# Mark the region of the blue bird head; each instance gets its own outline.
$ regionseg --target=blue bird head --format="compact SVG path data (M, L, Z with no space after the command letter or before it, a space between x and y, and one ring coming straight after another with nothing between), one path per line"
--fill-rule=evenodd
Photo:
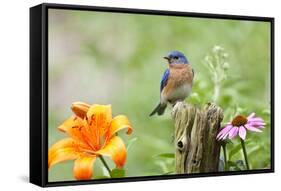
M169 52L167 56L163 57L168 60L169 64L188 64L188 60L187 59L184 55L184 54L178 51L173 51Z

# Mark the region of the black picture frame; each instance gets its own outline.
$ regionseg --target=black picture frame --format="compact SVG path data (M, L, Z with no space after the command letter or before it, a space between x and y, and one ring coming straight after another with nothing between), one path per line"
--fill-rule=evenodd
M268 17L215 14L199 13L185 12L154 10L135 9L108 7L103 7L79 5L52 4L44 3L30 8L30 182L39 186L45 187L56 186L75 185L101 183L126 182L166 179L187 178L214 176L239 175L245 174L268 173L274 172L274 18ZM150 176L106 179L102 180L72 181L48 182L48 129L48 46L48 10L53 8L58 9L95 11L102 12L126 13L155 15L162 15L186 17L206 18L238 20L263 21L270 23L271 60L271 88L270 86L271 95L271 165L270 169L242 171L221 172L198 174L183 174L159 176Z

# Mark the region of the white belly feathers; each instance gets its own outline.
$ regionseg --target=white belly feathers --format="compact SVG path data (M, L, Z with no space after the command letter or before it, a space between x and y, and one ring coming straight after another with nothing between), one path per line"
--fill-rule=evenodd
M175 90L170 93L171 94L165 95L161 94L161 103L164 103L169 102L173 104L176 101L182 101L191 93L192 87L192 86L186 83L182 85L177 87Z

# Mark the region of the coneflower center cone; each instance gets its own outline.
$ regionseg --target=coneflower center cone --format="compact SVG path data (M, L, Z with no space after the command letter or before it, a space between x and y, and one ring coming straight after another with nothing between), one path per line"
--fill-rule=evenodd
M246 117L241 115L236 116L234 119L233 119L231 123L232 125L237 127L241 126L245 126L243 125L247 124L248 121Z

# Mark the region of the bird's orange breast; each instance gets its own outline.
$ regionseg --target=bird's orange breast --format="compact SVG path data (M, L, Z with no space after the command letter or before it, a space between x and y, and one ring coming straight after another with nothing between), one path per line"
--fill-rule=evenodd
M178 87L180 87L186 85L190 86L191 88L193 81L193 74L192 70L191 65L187 64L170 64L169 67L170 71L169 78L167 84L163 90L163 94L167 95L167 96Z

